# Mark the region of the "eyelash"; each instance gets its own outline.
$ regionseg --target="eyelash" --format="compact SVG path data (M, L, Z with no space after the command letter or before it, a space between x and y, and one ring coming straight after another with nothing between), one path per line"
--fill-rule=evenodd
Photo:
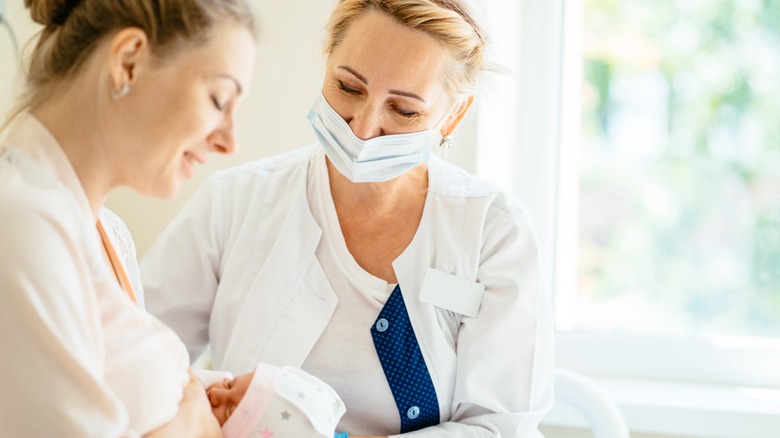
M394 109L398 115L404 118L409 119L413 119L421 115L417 112L410 112L401 110L400 108L394 107Z
M359 91L348 87L343 81L339 80L338 83L339 89L348 94L355 95L360 93Z
M417 112L413 112L405 111L397 107L393 106L393 110L400 116L407 119L413 119L421 115ZM360 94L360 91L350 88L342 81L338 79L338 86L340 90L350 95L356 95Z

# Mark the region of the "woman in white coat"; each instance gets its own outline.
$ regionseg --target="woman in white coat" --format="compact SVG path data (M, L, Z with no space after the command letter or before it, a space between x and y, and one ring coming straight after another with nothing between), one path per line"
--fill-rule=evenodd
M234 109L251 76L254 62L253 17L241 0L140 0L126 3L113 0L24 0L34 20L44 26L31 55L26 89L0 143L0 385L5 395L0 401L0 435L11 437L213 437L222 436L202 386L190 373L187 350L172 330L132 303L133 288L112 232L117 227L101 207L110 189L125 185L144 194L166 198L174 195L181 180L192 175L193 165L212 153L234 151Z
M214 175L166 229L141 263L148 308L180 334L194 358L210 343L214 367L237 373L247 372L258 361L303 368L334 387L348 408L338 427L352 436L477 437L535 437L538 423L552 404L553 328L549 297L542 283L539 255L529 218L519 203L498 189L431 155L431 145L446 147L473 100L472 89L483 66L484 34L461 0L341 0L331 17L326 48L328 59L322 90L308 115L320 143L281 156L252 163Z

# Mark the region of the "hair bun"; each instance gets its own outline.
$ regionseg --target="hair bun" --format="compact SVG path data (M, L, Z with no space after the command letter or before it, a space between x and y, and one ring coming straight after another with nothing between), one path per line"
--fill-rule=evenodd
M31 16L34 21L45 26L55 25L56 26L62 25L70 15L71 11L79 4L81 0L24 0L25 5L30 11Z

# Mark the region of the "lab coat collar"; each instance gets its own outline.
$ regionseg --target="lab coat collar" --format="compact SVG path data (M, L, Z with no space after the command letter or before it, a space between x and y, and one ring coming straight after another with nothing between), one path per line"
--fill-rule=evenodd
M430 236L440 234L465 237L463 232L466 215L465 190L461 178L456 178L451 170L444 169L452 165L433 155L428 164L428 192L421 221L413 239L407 247L392 263L397 278L402 287L418 291L424 279L420 274L426 271L418 269L421 264L446 272L463 274L465 266L462 258L464 253L464 242L460 239L447 239L437 240L435 251L431 245L426 243ZM477 272L472 268L467 268L467 272L475 277ZM405 293L405 299L409 299Z

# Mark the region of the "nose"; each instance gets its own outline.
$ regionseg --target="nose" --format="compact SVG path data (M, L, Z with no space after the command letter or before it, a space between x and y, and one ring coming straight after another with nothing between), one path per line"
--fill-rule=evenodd
M362 140L367 140L384 135L384 129L382 128L381 113L381 109L369 103L365 103L354 110L345 120L348 124L355 135Z
M208 389L207 393L210 403L212 407L217 407L223 404L225 399L225 391L221 388L215 386Z
M238 144L236 139L235 122L232 112L226 114L220 124L212 131L207 140L209 144L217 153L224 154L230 154L236 152L238 149Z

